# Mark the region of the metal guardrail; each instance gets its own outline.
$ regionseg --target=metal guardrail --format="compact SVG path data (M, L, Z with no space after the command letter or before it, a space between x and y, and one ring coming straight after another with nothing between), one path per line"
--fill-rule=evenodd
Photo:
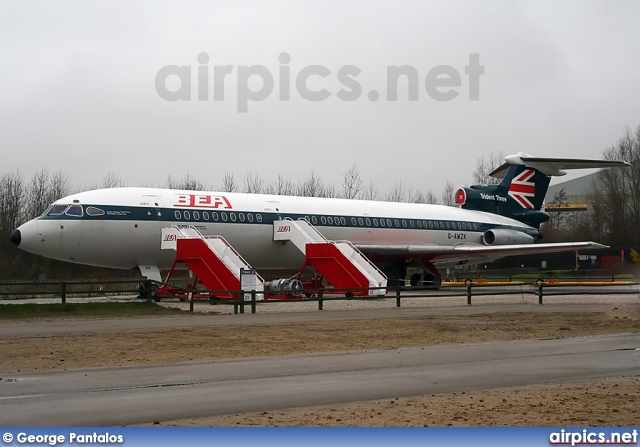
M259 300L260 291L231 291L235 299L217 299L214 295L230 291L199 290L148 280L135 280L78 281L8 282L0 282L0 300L48 298L60 298L61 303L65 303L68 297L112 297L136 295L144 299L158 299L158 287L169 286L172 291L161 291L162 299L175 298L189 302L190 311L194 311L194 303L200 297L207 297L208 303L216 305L234 305L234 314L245 313L245 307L249 307L252 314L256 313L257 305L293 302L318 302L318 310L323 310L323 302L342 300L377 300L395 297L397 307L401 307L402 298L467 297L467 305L471 305L474 297L509 295L515 294L513 290L498 290L502 288L519 286L517 293L537 296L539 304L543 304L544 297L580 295L637 295L640 299L640 287L638 282L632 281L563 282L538 280L534 283L518 281L507 281L493 282L485 281L443 282L440 290L435 290L431 287L387 287L387 296L350 297L345 296L345 292L381 289L377 288L340 289L340 295L328 288L303 290L301 296L284 299L273 299Z

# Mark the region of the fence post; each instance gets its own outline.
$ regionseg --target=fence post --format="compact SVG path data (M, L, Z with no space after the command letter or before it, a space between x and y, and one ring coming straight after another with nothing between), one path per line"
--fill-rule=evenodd
M318 294L318 310L323 310L323 290L321 289L319 289Z
M472 286L472 282L469 282L467 285L467 304L470 305L472 304L472 294L471 290Z
M66 282L61 282L61 300L62 304L65 304L66 302Z
M240 313L242 314L246 313L244 312L245 310L244 306L245 300L244 291L241 290L239 293L240 303Z
M189 311L192 312L194 311L194 300L193 293L190 293L189 296Z
M401 307L401 293L400 288L399 286L396 290L396 307Z
M542 282L541 281L538 285L538 292L539 304L543 304L543 287L544 283Z
M256 292L257 291L253 290L251 292L251 313L254 314L256 313Z
M238 314L238 306L239 296L240 298L239 292L236 291L235 293L234 302L234 314Z

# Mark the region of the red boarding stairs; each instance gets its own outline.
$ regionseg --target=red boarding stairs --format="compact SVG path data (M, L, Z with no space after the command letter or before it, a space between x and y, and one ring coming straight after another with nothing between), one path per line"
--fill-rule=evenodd
M183 227L174 226L162 229L162 240L161 249L176 249L176 257L166 280L168 282L177 263L183 262L194 274L196 282L190 287L194 289L197 281L201 282L207 290L216 291L215 297L221 299L232 299L235 295L229 291L236 291L241 289L241 269L251 270L250 266L230 244L221 236L204 236L193 226ZM263 279L255 273L256 282L252 289L262 292L264 288ZM263 293L256 294L257 299L263 299Z
M362 296L386 296L387 277L349 241L329 241L314 227L305 219L294 221L286 217L284 220L274 221L274 241L291 241L305 256L305 264L302 270L308 265L314 267L335 289L372 288L378 288L371 290L359 290L347 291L347 294Z

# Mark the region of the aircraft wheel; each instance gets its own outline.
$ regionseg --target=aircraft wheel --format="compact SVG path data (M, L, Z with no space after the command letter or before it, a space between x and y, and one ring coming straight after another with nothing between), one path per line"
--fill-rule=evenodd
M423 279L423 275L418 273L415 273L410 277L409 282L410 286L413 287L420 285L420 284Z
M216 297L212 295L209 299L209 304L212 305L216 305L217 303L217 299Z
M431 287L435 290L439 290L440 286L441 288L441 283L442 281L440 277L435 276L433 279L433 287Z
M352 298L354 297L354 293L352 292L346 292L345 295L347 298Z

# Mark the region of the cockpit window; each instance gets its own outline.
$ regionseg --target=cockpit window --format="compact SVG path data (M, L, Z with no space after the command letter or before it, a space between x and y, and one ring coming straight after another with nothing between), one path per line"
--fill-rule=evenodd
M81 205L70 205L65 214L70 216L81 217L83 214L83 209Z
M49 206L48 206L45 210L41 215L41 216L45 216L51 211L54 206L55 205L51 205Z
M48 214L50 216L62 215L65 211L69 205L64 204L66 205L54 205L50 210Z
M105 211L96 207L90 206L86 208L86 214L90 216L101 216L105 214Z

